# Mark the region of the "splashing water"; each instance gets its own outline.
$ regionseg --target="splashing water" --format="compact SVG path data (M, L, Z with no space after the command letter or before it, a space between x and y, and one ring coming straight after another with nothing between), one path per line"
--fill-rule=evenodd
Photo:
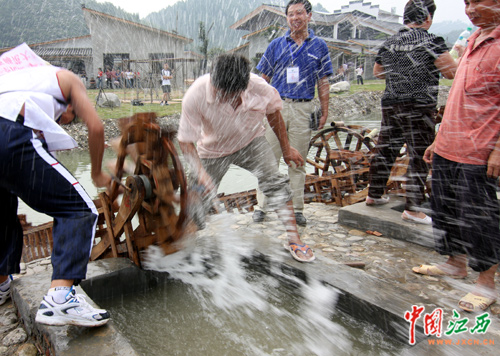
M171 277L189 286L205 318L225 336L227 343L238 349L247 350L246 354L303 354L330 355L350 348L344 329L330 320L336 298L336 292L315 281L307 285L301 280L293 278L293 289L280 283L276 278L246 269L242 260L252 258L252 245L237 236L229 228L231 223L230 215L222 214L226 216L212 218L219 224L218 229L222 233L210 237L209 241L200 237L189 246L176 254L164 256L160 249L151 247L145 256L145 268L169 273ZM292 279L278 271L272 271L280 274L283 279Z
M338 294L334 289L308 277L308 283L283 273L278 265L256 261L252 241L237 235L234 229L234 218L230 213L210 217L207 226L218 233L210 234L204 230L197 233L180 252L167 256L158 248L150 247L143 257L143 268L169 273L169 281L153 289L139 291L133 296L123 296L121 300L98 302L111 311L115 325L131 342L139 353L150 356L170 354L191 355L349 355L354 351L366 354L385 354L379 350L372 351L373 344L380 342L380 335L369 345L359 346L360 335L353 335L350 320L345 321L334 309ZM362 335L366 339L366 332L363 328Z

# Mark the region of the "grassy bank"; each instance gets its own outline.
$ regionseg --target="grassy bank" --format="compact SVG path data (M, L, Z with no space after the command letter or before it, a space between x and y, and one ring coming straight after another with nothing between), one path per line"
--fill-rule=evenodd
M167 116L181 113L181 104L183 93L180 91L174 91L171 95L172 100L168 106L160 106L160 101L163 93L154 91L144 90L118 89L105 89L103 94L110 93L116 94L122 102L121 106L117 108L105 108L97 107L97 112L102 119L113 119L127 117L139 112L156 112L159 117ZM366 80L363 85L357 85L355 82L351 82L351 86L349 92L330 94L331 97L340 96L344 96L354 94L358 92L375 91L383 91L385 88L385 82L382 80ZM92 89L87 91L90 101L95 103L99 90ZM143 106L135 106L131 105L131 99L137 99L142 100ZM446 86L451 86L452 80L442 79L439 84Z
M146 90L116 89L105 89L100 95L105 95L109 93L117 95L122 102L120 107L111 108L105 107L95 107L99 115L103 120L110 119L114 119L131 116L135 113L146 112L156 112L159 117L169 116L181 112L181 104L182 92L174 91L171 95L172 100L170 101L168 106L161 106L160 102L162 95L161 91L157 92ZM97 96L99 95L99 90L95 89L89 89L87 92L89 99L95 104ZM141 106L134 106L130 103L132 99L138 99L144 104Z

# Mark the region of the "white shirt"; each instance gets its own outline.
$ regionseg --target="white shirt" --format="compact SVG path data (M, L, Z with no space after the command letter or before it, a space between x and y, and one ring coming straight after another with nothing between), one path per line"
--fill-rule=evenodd
M162 69L162 85L171 85L170 79L164 79L163 76L171 76L171 74L170 70L168 70Z
M229 155L245 147L257 137L265 135L265 128L263 122L266 115L282 110L283 104L278 92L263 79L255 74L251 74L248 87L241 95L242 103L235 109L228 103L218 103L215 98L215 90L210 81L210 74L206 74L195 81L188 90L183 99L181 116L178 133L178 140L182 142L196 142L199 158L217 158Z
M44 61L35 54L27 45L23 44L3 54L0 58L0 116L15 122L24 104L24 126L37 130L43 131L49 151L63 150L77 147L76 141L67 134L55 121L67 109L67 102L61 90L56 73L63 69L47 64L31 67L38 61ZM8 71L1 68L6 64L8 58L12 57L17 52L24 53L27 66L20 66L14 69L10 66Z

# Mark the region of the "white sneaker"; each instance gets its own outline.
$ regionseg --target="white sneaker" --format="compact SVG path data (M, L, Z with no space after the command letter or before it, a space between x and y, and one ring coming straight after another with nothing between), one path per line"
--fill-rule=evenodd
M73 286L68 294L66 302L60 304L55 302L51 296L44 296L36 316L35 321L42 324L51 325L71 325L93 327L104 325L109 321L110 315L106 310L100 309L96 309L87 303L83 295L76 294Z
M2 305L6 303L10 298L11 290L10 285L9 283L9 288L5 291L0 290L0 305ZM13 280L12 276L9 275L8 278L11 282Z
M159 104L162 106L164 106L165 105L163 101Z
M418 224L431 225L432 223L432 218L427 215L426 214L424 218L419 218L412 215L408 214L406 210L402 213L402 219L406 221L413 222Z
M367 196L365 204L366 203L367 206L383 205L388 203L390 199L389 197L374 198L368 197Z

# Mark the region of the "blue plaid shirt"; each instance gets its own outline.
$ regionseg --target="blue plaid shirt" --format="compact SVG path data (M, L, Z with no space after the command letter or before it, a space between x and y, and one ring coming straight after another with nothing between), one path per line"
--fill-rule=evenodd
M290 36L290 29L285 35L274 40L270 43L259 63L256 68L264 74L271 78L271 83L278 91L282 97L294 99L305 99L310 100L314 98L315 92L315 86L318 80L333 74L333 69L327 46L325 41L315 36L313 31L309 29L309 36L299 48ZM295 66L299 68L299 79L297 83L287 83L287 68Z

